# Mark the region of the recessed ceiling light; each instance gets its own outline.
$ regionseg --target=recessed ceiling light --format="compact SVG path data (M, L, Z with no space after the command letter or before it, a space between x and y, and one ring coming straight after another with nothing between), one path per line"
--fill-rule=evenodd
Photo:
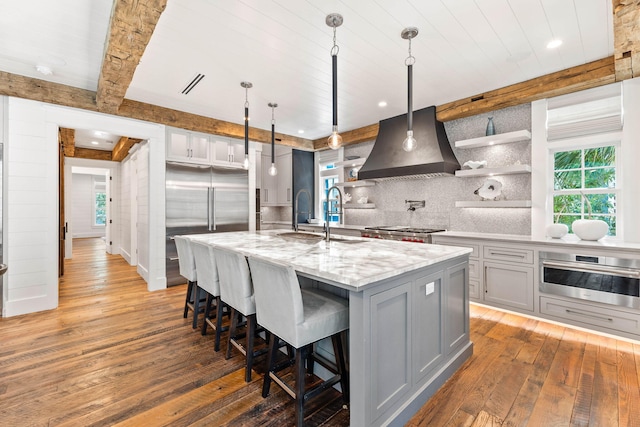
M300 134L304 134L305 131L303 129L299 129L301 130L298 130L299 135Z
M379 107L385 107L387 106L387 102L385 101L380 101L378 104Z
M562 44L562 40L558 39L556 39L549 42L546 47L549 49L553 49L558 47Z
M91 141L91 144L94 145L99 145L99 142L97 141Z
M94 132L95 136L100 137L104 136L105 134L104 132L100 131L96 131Z

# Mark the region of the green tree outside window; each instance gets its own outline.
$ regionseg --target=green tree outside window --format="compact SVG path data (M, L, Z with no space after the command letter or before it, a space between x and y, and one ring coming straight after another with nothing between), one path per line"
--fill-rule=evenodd
M609 224L609 235L616 236L616 150L615 146L606 146L593 148L564 151L554 153L554 179L553 210L555 222L566 224L571 232L571 225L574 220L588 217L588 211L580 193L584 192L592 207L592 219L601 219Z

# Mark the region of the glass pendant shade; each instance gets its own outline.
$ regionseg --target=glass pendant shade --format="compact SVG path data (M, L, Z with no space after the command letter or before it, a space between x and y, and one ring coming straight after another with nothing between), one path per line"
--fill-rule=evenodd
M334 149L339 149L342 145L342 139L341 135L338 134L337 129L337 125L329 137L327 141L329 148Z
M402 146L404 151L408 151L406 152L412 151L416 148L417 142L413 135L413 131L412 130L408 130L407 132L407 136L403 142Z
M250 161L249 163L249 158L248 154L245 154L245 159L244 157L243 165L244 169L249 169Z
M269 175L272 176L276 176L277 174L277 169L274 163L271 163L271 165L269 169L268 170Z

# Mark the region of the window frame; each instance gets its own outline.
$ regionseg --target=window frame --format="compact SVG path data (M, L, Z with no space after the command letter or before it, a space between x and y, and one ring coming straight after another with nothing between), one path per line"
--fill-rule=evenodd
M92 180L92 228L105 228L107 220L107 201L106 180L102 181L98 180L97 177L93 177ZM105 223L100 225L97 221L98 217L98 199L97 201L98 194L104 194L105 199L104 202L104 213ZM104 188L97 188L102 187Z
M553 141L549 141L547 146L548 162L547 180L548 184L546 211L548 223L555 223L554 200L555 195L578 194L582 191L585 195L592 194L615 194L616 200L616 209L615 213L616 229L616 235L607 235L607 238L620 240L623 235L624 222L622 214L624 210L622 160L623 153L621 132L613 132ZM555 190L555 154L559 152L577 150L584 150L612 146L615 150L615 160L614 164L616 184L615 188L587 188L560 190ZM575 219L587 218L584 201L581 208L580 217ZM583 161L579 170L585 170Z
M325 150L316 153L315 161L316 169L316 188L318 189L316 199L316 204L318 211L315 218L320 218L323 222L325 221L326 207L326 193L329 188L325 188L325 183L327 179L334 179L334 185L343 181L343 168L340 166L336 167L335 164L341 160L343 155L343 149L341 148L335 151L331 150ZM331 215L330 222L339 222L339 215ZM328 165L335 165L331 168L327 168Z

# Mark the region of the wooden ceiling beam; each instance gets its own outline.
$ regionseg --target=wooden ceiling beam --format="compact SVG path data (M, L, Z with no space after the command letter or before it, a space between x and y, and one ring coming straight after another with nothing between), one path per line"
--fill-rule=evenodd
M547 98L587 89L615 82L614 61L612 56L549 74L526 81L452 102L437 106L436 111L436 117L443 122L471 116Z
M110 151L91 149L79 147L76 147L74 156L72 157L79 158L95 160L103 160L112 161L112 152Z
M48 103L93 111L98 111L95 102L95 92L0 71L0 95L5 95ZM125 99L116 115L123 117L130 118L167 125L198 132L208 133L237 138L244 138L244 125L237 124L153 105ZM309 151L313 151L313 141L280 133L276 133L276 140L277 144ZM270 143L271 139L270 131L250 127L250 139L257 142Z
M640 3L636 0L613 0L613 8L614 47L615 67L615 73L616 81L621 81L640 76Z
M75 130L67 128L59 128L59 141L63 147L64 157L74 157L75 153Z
M141 139L131 138L124 136L119 139L119 140L114 147L112 151L111 160L113 161L120 162L127 156L130 149L137 143L141 141Z
M167 0L115 0L112 10L109 29L96 96L96 104L99 111L111 114L116 114L124 98L137 67L162 13L166 9Z
M236 138L244 138L244 125L214 119L194 114L166 108L158 106L125 99L122 104L117 114L126 117L149 121L188 130ZM278 145L283 145L304 150L312 151L314 148L311 140L279 133L276 133L275 137ZM249 132L249 140L266 143L271 143L271 131L250 127Z

